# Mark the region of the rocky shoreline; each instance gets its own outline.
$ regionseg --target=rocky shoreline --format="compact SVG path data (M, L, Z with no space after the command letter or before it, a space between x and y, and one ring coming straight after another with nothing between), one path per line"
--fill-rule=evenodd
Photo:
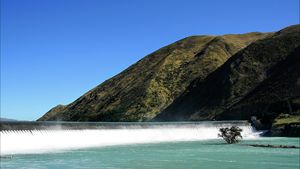
M293 146L287 145L274 145L266 144L268 145L260 144L249 144L249 146L256 147L272 148L293 148L300 149L300 147L299 146L295 146L291 145Z

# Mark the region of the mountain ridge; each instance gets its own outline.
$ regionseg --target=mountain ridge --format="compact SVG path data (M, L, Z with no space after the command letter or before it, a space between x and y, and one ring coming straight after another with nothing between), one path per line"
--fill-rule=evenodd
M92 121L147 121L151 120L165 108L171 104L175 98L179 96L194 79L202 80L209 74L215 70L234 54L254 41L270 35L270 33L263 33L253 32L245 34L231 34L219 36L191 36L164 47L148 55L120 73L97 86L73 102L67 105L60 105L50 110L38 120Z
M294 136L299 137L300 123L300 25L294 25L275 32L264 33L254 32L243 34L230 34L218 36L205 35L188 37L161 48L146 56L120 73L95 87L68 105L59 105L51 109L37 121L185 121L218 120L246 120L255 119L252 124L258 129L270 129L273 136Z
M172 104L156 117L156 120L162 121L175 120L211 120L216 118L219 120L228 119L245 119L250 120L251 115L257 115L262 116L262 113L250 113L243 118L237 115L237 113L246 114L244 109L236 112L230 111L230 107L231 107L237 104L253 90L270 77L270 75L280 62L282 62L288 58L294 52L293 56L295 61L288 64L295 66L299 61L299 52L298 48L300 43L300 25L295 25L281 30L263 39L258 40L237 53L229 59L224 64L211 74L203 81L199 81L195 80L182 95L175 100ZM299 79L299 69L294 69L290 74L295 76ZM294 85L295 91L300 91L300 88L298 84ZM275 117L266 116L271 122ZM289 97L293 95L293 93L287 89ZM253 105L247 110L249 111L254 110L250 108L256 106ZM280 112L272 114L276 117ZM281 67L281 71L283 72L286 70ZM271 112L263 111L263 113L273 113ZM289 113L291 112L284 111L281 113ZM297 111L300 109L298 108L293 111ZM277 80L276 82L280 83L282 82ZM226 116L221 114L225 112ZM286 79L279 79L284 81ZM289 68L288 66L283 68ZM288 75L286 78L290 78Z

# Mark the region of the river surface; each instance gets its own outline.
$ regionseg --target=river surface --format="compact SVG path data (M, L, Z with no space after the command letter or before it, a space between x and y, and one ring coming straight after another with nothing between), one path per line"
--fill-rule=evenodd
M214 139L190 141L181 141L154 143L145 143L125 145L117 145L100 147L96 148L94 147L77 149L63 150L59 151L29 154L17 154L6 156L12 158L1 158L1 169L66 169L70 168L81 169L159 169L247 169L299 169L300 157L300 149L270 148L252 147L247 144L291 145L300 146L300 138L267 138L259 137L252 139L247 139L237 144L227 145L220 139Z

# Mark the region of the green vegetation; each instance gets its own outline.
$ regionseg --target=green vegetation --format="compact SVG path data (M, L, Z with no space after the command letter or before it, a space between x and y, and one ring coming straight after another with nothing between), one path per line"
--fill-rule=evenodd
M273 124L274 126L278 126L285 125L293 123L299 123L300 125L300 114L296 115L282 114L280 115L275 119Z
M91 90L69 105L55 107L38 120L56 120L79 121L147 121L151 120L174 101L174 100L183 93L193 80L201 81L208 75L215 70L234 54L252 42L264 37L268 34L256 33L248 33L250 34L215 36L191 36L176 42L168 46L162 48L147 56L114 77L108 80Z
M252 33L235 35L211 36L191 36L155 51L128 68L119 74L99 85L68 105L60 105L52 109L38 120L93 121L151 121L224 120L248 120L255 115L262 129L271 129L276 133L285 133L289 136L296 136L300 134L299 116L294 114L300 110L300 25L294 25L274 33ZM286 118L276 118L282 113L291 115Z
M282 112L289 113L299 110L300 106L299 102L300 94L299 77L300 79L300 26L296 25L287 28L275 33L271 34L264 38L254 42L234 55L218 69L201 81L195 80L188 88L183 95L179 97L168 107L155 118L160 121L171 120L208 120L212 119L223 120L249 120L253 115L259 118L269 129L274 118Z
M282 113L275 118L272 125L271 130L271 134L272 136L276 136L295 137L300 137L300 112L298 111L299 112L294 112L291 114Z

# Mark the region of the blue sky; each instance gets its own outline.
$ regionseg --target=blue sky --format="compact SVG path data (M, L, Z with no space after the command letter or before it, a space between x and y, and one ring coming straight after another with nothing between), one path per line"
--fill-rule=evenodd
M35 120L57 104L68 104L92 88L123 70L146 55L170 43L190 35L212 34L241 33L256 31L268 32L275 31L290 25L299 23L299 0L293 0L179 0L1 0L1 117L12 118L20 120Z

